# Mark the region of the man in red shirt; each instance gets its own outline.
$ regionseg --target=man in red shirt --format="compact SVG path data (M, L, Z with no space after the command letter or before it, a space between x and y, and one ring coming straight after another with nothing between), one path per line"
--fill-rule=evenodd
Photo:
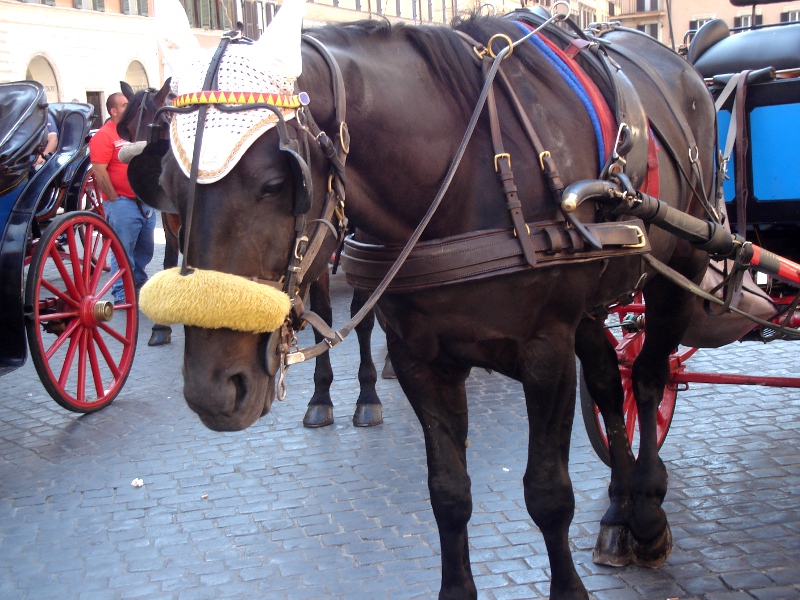
M116 125L121 118L128 103L127 98L119 91L108 96L106 104L110 117L91 139L89 146L94 177L105 197L103 205L107 219L120 239L133 270L134 281L137 291L147 280L146 267L154 255L154 232L156 221L155 211L137 200L127 178L127 164L120 161L118 157L120 148L128 143L119 136ZM121 304L126 301L122 281L118 280L111 289L115 304ZM111 267L113 273L119 268L112 257Z

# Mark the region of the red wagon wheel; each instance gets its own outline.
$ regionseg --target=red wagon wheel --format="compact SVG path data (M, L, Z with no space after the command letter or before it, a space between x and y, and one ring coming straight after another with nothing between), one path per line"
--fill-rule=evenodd
M85 210L93 212L105 218L103 203L104 198L96 179L94 178L91 166L86 171L83 180L80 192L78 196L78 206L74 208L77 210Z
M643 329L637 329L626 332L619 326L620 336L615 335L610 327L606 329L607 335L616 349L624 394L623 409L627 436L635 455L638 455L638 430L639 426L638 411L632 387L631 371L633 362L641 350L645 337ZM681 347L670 355L670 375L660 403L657 415L657 442L659 450L664 442L673 418L679 385L674 381L674 376L685 369L684 363L697 349ZM599 457L606 465L610 466L610 455L605 426L599 409L590 395L581 368L580 379L580 401L585 428L593 448ZM623 309L628 314L642 314L644 305L633 305Z
M26 325L31 355L38 374L49 394L63 407L74 412L94 412L110 404L119 393L130 372L135 351L138 328L138 317L133 276L124 250L118 238L108 223L91 211L68 212L55 219L38 242L27 274L25 300L28 317ZM112 283L121 278L125 294L125 302L115 307L111 293ZM113 256L120 269L112 275L107 267Z

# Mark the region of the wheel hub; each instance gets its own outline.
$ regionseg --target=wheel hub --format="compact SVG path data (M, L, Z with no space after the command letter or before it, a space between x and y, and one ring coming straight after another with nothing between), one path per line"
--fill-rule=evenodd
M94 318L99 322L108 322L113 318L114 312L114 307L112 301L99 301L94 306Z
M100 323L111 321L114 314L114 304L110 301L98 301L94 296L88 295L82 299L80 314L82 324L86 327L95 327Z

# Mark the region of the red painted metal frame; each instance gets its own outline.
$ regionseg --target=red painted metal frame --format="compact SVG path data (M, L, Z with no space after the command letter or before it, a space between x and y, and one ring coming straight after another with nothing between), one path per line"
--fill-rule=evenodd
M757 375L747 375L728 373L716 373L687 371L685 362L699 349L695 348L686 348L672 354L670 358L670 383L675 384L703 383L716 384L755 385L775 387L800 388L800 377L788 377ZM618 307L612 311L623 315L629 313L639 315L644 313L645 304L641 303L633 303L628 305ZM797 326L800 316L796 314L791 317L791 326ZM783 318L777 318L774 322L778 325Z

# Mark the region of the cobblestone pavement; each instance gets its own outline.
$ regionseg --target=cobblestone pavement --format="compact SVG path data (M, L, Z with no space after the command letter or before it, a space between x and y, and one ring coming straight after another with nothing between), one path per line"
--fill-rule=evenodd
M290 369L288 399L244 433L216 433L205 429L181 398L182 329L175 328L172 345L148 349L150 322L142 318L135 367L121 395L108 408L86 417L67 412L48 397L31 364L0 379L0 597L7 599L173 599L262 598L271 600L391 598L436 598L440 578L438 537L428 498L424 450L420 428L396 381L379 380L386 422L376 428L356 429L350 423L357 388L355 335L333 351L335 425L321 430L303 429L301 419L312 389L310 364ZM698 384L679 394L675 419L662 452L671 480L665 504L674 536L674 551L662 569L598 567L590 560L610 474L591 449L578 412L573 433L570 470L578 503L570 535L576 566L594 600L668 599L769 600L800 598L800 391L793 389ZM527 428L519 384L476 369L469 381L471 444L468 453L475 506L470 527L471 558L480 599L547 598L549 570L543 541L524 508L521 480L524 470ZM700 353L690 361L693 369L786 375L799 372L800 344L774 343L767 346L751 343ZM333 278L337 322L342 324L349 299L341 275ZM385 353L385 340L377 330L372 351L380 369ZM131 487L133 478L142 478L144 487Z

